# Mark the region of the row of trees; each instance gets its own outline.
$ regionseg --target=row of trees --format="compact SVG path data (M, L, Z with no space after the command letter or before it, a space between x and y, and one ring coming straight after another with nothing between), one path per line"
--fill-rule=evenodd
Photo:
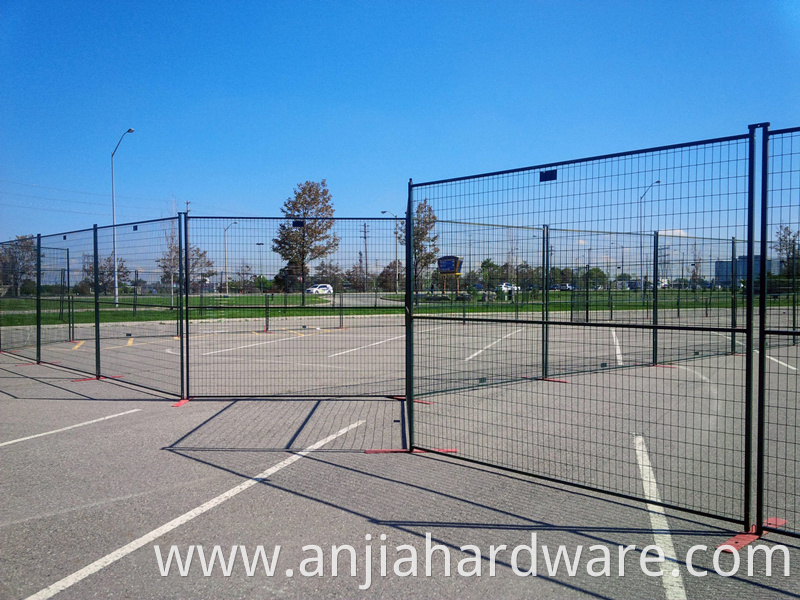
M281 209L285 218L273 240L272 249L286 261L286 265L275 278L275 285L281 289L297 289L309 281L309 263L316 260L322 260L315 268L314 279L331 285L338 290L368 291L377 288L383 291L391 291L404 284L405 273L400 261L393 261L378 274L370 272L364 255L359 252L359 258L351 268L346 271L333 262L323 260L335 253L339 246L340 237L332 231L334 224L334 209L331 196L324 178L320 183L308 181L299 185L294 192L294 196L287 199ZM414 275L418 279L421 273L435 262L439 249L437 245L438 237L434 230L437 218L426 198L416 208L412 247L415 269ZM406 246L405 232L401 230L396 233L399 245Z

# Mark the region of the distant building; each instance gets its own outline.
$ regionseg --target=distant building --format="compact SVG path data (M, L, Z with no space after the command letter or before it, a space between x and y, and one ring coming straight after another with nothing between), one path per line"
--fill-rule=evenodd
M733 261L715 261L714 268L714 276L717 285L730 287L732 283L733 271ZM744 283L747 277L747 265L748 261L746 256L739 256L736 261L736 275L737 283ZM773 275L778 275L780 272L780 262L772 259L767 259L766 263L767 267L767 273ZM754 278L760 277L760 255L754 255Z

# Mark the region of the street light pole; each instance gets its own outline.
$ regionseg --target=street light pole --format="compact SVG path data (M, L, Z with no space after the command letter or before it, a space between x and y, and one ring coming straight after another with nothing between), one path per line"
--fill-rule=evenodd
M398 292L399 284L399 275L398 252L399 241L398 222L398 216L390 211L383 210L381 214L388 214L392 215L395 219L395 261L394 265L395 275L395 294L399 293Z
M228 229L234 225L239 223L236 220L224 228L224 242L225 278L225 294L229 296L228 259L227 233Z
M644 281L643 283L644 276L643 241L644 232L642 208L643 206L643 201L646 195L654 185L661 183L661 180L656 180L647 187L641 196L638 204L639 212L639 226L640 248L640 288L642 301L644 298Z
M115 189L114 166L114 156L122 140L127 133L134 133L134 128L130 128L125 132L123 133L111 155L112 204L112 257L114 272L114 297L115 307L118 303L118 274L116 250L116 227L115 204Z

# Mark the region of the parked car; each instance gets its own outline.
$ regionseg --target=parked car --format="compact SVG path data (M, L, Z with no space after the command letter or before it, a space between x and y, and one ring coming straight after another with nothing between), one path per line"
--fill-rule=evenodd
M496 291L504 292L515 291L519 291L520 287L516 285L511 284L506 282L500 284L496 287Z
M333 289L331 285L327 284L316 284L305 290L305 294L333 294Z

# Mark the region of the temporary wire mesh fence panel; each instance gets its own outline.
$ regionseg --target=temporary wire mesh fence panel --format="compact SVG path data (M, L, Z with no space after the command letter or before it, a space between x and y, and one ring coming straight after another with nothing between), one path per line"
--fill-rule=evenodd
M748 229L749 136L745 135L411 186L416 255L432 261L417 268L414 328L413 446L430 449L456 448L460 457L637 498L645 493L638 466L645 448L666 504L741 522L745 519L745 393L744 358L732 352L731 336L745 338L745 325L734 322L734 284L720 282L720 274L731 264L735 238L745 252ZM472 297L487 294L480 310L451 300L453 292L438 287L434 258L453 254L468 263L459 285ZM510 308L509 292L530 302L529 309ZM444 296L437 312L424 304L424 295ZM529 274L538 283L519 287L518 270Z
M800 489L800 414L797 401L800 335L797 318L797 279L800 268L797 262L800 222L800 128L773 132L769 136L767 233L772 238L767 247L766 286L767 300L764 339L759 358L764 380L762 393L763 411L761 448L758 455L763 464L763 518L775 517L789 521L783 529L796 535L800 534L800 511L797 500Z
M70 311L68 295L69 287L69 254L67 250L62 248L51 248L44 245L44 239L40 251L40 270L38 295L39 301L38 316L40 323L40 358L42 353L42 349L51 344L70 342Z
M181 359L182 337L181 309L183 300L181 292L183 271L182 256L181 224L178 218L163 219L98 228L98 254L100 342L102 374L109 377L119 377L129 383L174 394L181 394L182 363ZM116 256L116 281L114 275L114 256Z
M189 280L189 394L193 396L328 396L401 395L404 383L404 342L403 303L404 269L398 258L400 241L396 219L332 219L220 218L192 217L187 220L190 255Z
M333 400L322 398L286 398L263 402L251 400L234 400L167 448L171 451L209 463L226 465L226 469L241 473L255 452L302 450L318 440L329 436L354 423L363 422L346 435L338 437L319 451L324 452L360 451L404 448L406 444L404 433L404 407L402 401L382 398L341 398ZM257 469L251 476L261 472Z
M36 237L26 237L0 244L0 351L12 353L31 359L36 359L36 315L37 243Z
M42 237L42 271L41 360L88 374L96 374L94 281L91 277L94 253L94 235L92 229L45 236ZM54 284L61 293L54 298Z

